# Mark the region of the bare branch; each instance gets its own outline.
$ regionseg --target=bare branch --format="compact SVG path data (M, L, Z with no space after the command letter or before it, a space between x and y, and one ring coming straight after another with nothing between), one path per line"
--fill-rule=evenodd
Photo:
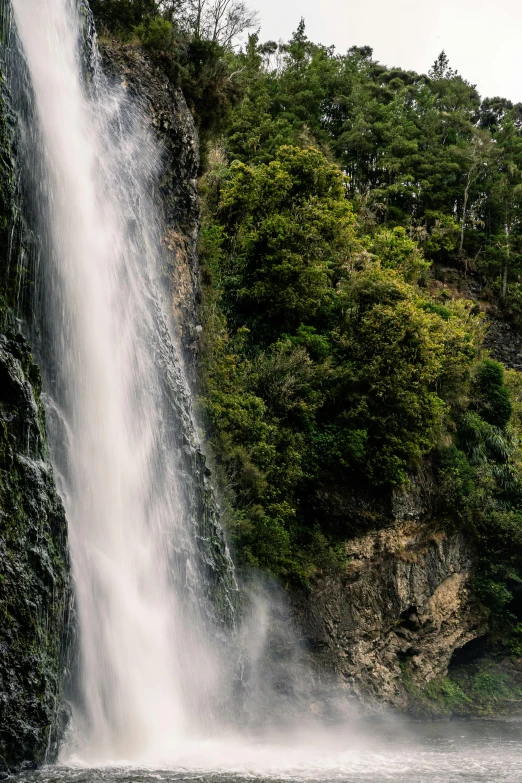
M198 38L209 40L224 46L231 46L235 40L245 32L252 29L258 25L258 14L250 10L243 0L157 0L158 7L162 14L178 22L180 26Z

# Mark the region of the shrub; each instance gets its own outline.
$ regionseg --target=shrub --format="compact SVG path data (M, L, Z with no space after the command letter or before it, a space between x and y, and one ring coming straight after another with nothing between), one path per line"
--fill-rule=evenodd
M476 404L476 408L482 418L491 425L501 429L505 428L511 417L513 410L508 388L504 384L504 369L501 363L487 359L478 367L477 378L477 384L478 398Z
M99 24L111 32L128 37L134 33L134 28L149 19L157 16L158 12L155 0L90 0L90 5L95 18Z
M134 27L134 31L139 38L142 45L145 50L156 54L161 54L171 53L175 46L175 42L174 29L172 23L164 19L159 18L150 18L142 22Z

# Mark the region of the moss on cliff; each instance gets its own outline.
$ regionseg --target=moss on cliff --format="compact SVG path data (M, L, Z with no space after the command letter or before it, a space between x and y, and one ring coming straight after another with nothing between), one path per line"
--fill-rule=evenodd
M522 675L520 658L496 658L491 659L483 658L471 665L459 667L448 675L434 679L424 688L420 688L412 679L408 671L403 671L402 680L409 697L408 711L415 717L424 719L457 718L489 718L503 716L520 715L522 700Z

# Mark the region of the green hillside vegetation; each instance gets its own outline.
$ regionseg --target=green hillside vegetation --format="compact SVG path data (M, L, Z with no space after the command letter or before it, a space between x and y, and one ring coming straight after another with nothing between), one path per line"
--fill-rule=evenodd
M517 328L522 322L522 107L500 98L482 99L475 88L451 68L443 52L426 76L379 64L368 47L354 47L344 54L308 40L303 21L288 44L262 43L254 33L242 50L196 26L185 5L96 0L95 9L107 30L144 45L184 89L203 136L201 260L203 284L201 315L204 325L200 401L223 488L231 537L238 562L269 570L283 581L305 583L320 571L344 568L343 541L389 519L392 495L423 473L435 479L434 518L443 530L464 529L479 548L477 591L483 601L496 609L499 631L507 637L517 622L517 594L522 584L521 375L490 359L482 347L486 325L476 303L467 300L454 283L472 276L483 285L484 296ZM136 14L121 20L130 7Z

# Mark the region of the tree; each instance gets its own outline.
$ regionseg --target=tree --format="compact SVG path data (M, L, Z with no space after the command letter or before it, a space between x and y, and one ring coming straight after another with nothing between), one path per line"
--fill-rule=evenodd
M510 111L503 119L495 136L496 162L496 173L492 190L492 195L499 209L503 235L503 239L498 238L498 243L502 250L503 259L502 264L500 298L505 301L509 276L513 260L514 242L514 233L520 230L521 225L522 193L522 136L517 130L512 114Z
M378 260L343 280L339 291L343 314L337 332L336 351L342 371L339 376L340 387L335 396L340 402L338 414L352 430L364 431L367 435L363 471L368 479L376 484L403 483L407 471L419 466L423 456L433 448L440 435L444 417L449 411L446 400L453 400L465 389L474 357L473 321L469 322L469 310L458 305L444 310L424 299L416 287L406 283L399 269L383 269Z
M159 5L161 12L173 21L175 21L191 35L197 39L206 40L228 47L244 32L253 28L258 24L258 12L251 11L243 0L160 0Z
M473 187L479 179L485 172L492 153L491 137L489 133L478 129L473 129L472 145L468 145L464 153L466 159L467 171L465 179L460 226L459 258L464 259L464 241L469 209L470 198ZM467 273L467 261L465 261L466 271Z
M480 109L480 127L488 129L493 132L495 132L507 114L511 112L514 118L517 129L520 129L522 120L522 104L513 105L512 101L499 97L485 99L482 103Z
M449 64L449 59L443 49L433 64L428 74L431 80L451 79L458 76L458 72L452 69Z
M91 0L90 5L96 20L107 29L124 35L128 34L132 31L134 27L157 15L158 10L156 0Z
M246 325L257 330L258 338L271 342L282 332L294 333L301 323L312 323L331 298L331 277L348 258L355 243L352 212L345 198L344 178L338 167L329 163L317 149L283 146L277 151L275 159L267 165L248 166L237 161L232 163L228 176L222 186L218 217L225 230L230 260L226 298L234 302L234 309Z
M298 142L298 135L290 122L282 117L274 117L271 108L272 103L267 84L267 74L264 67L265 57L273 52L275 44L260 45L258 33L249 35L246 47L236 57L237 64L234 72L238 83L245 86L242 99L230 114L226 139L226 150L230 160L239 160L244 163L267 163L275 157L277 149L281 146Z

